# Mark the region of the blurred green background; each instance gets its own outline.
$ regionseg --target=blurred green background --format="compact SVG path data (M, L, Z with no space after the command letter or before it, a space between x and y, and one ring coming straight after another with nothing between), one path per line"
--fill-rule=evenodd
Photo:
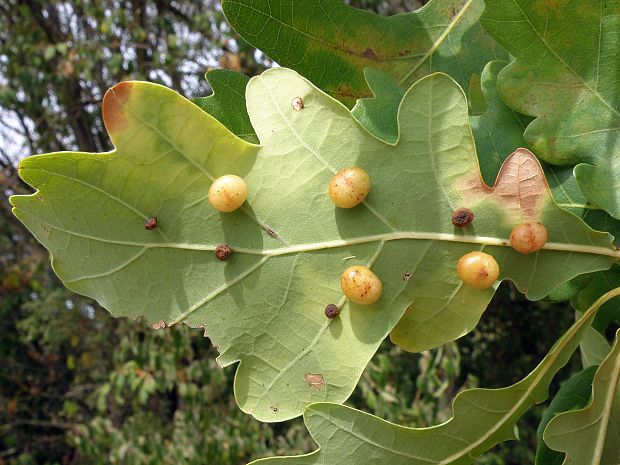
M114 320L94 302L65 290L53 274L47 254L11 215L7 196L30 191L17 177L17 160L31 154L63 150L103 151L111 148L100 118L100 101L106 89L122 79L145 79L171 86L191 99L211 92L203 76L208 68L223 67L253 75L274 64L230 30L216 1L80 0L70 2L27 0L0 0L0 464L239 465L260 457L308 452L315 446L299 419L281 424L262 424L237 409L232 393L233 366L223 370L216 365L217 352L200 331L181 326L156 330L142 321ZM408 354L386 341L369 365L348 404L400 424L420 427L436 424L450 417L450 402L460 390L477 386L501 388L526 376L573 320L573 313L565 304L529 303L504 282L476 330L455 343L421 354ZM543 407L534 408L519 422L521 441L503 444L478 460L477 465L520 465L534 462L535 432ZM395 1L360 0L347 3L385 15L415 10L423 0ZM566 368L554 383L554 390L568 373Z

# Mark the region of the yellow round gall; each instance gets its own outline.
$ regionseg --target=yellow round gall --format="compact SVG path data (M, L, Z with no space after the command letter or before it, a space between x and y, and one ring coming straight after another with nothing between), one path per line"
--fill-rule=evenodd
M495 259L490 255L479 251L475 251L464 255L458 260L457 267L457 272L462 281L466 284L477 289L487 289L491 287L499 277L499 266Z
M513 249L522 254L531 254L543 248L547 241L548 237L548 233L546 227L540 223L536 222L529 222L520 224L514 227L510 236L510 244Z
M216 179L212 184L208 193L208 200L212 207L221 212L231 212L239 208L245 201L247 197L247 186L245 182L241 177L234 175L226 175Z
M382 293L382 283L378 276L367 267L363 266L351 266L344 271L341 277L341 287L343 292L348 299L356 303L363 305L369 305L378 301Z
M371 185L370 179L368 173L360 167L352 167L343 170L334 175L329 184L328 193L331 199L335 205L341 208L352 208L364 201L370 191Z

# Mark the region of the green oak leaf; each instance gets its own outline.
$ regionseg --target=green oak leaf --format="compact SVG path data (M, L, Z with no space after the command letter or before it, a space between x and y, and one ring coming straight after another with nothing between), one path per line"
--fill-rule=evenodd
M251 124L249 116L246 109L245 92L249 77L241 73L226 69L215 69L207 72L205 76L214 94L204 97L196 98L192 101L223 124L232 132L239 137L251 143L258 143L258 139Z
M487 64L482 75L482 88L487 106L487 112L480 116L470 116L470 122L476 143L481 172L486 183L490 184L495 178L507 154L521 146L527 146L523 133L531 119L514 111L502 101L497 88L497 76L509 62L494 61ZM573 172L573 167L560 167L544 163L543 167L554 198L559 206L579 216L594 229L609 232L614 236L616 245L620 245L620 220L615 219L602 209L590 204L581 191ZM573 295L589 283L591 276L582 275L563 284L551 292L546 298L553 301L562 301L570 299Z
M481 76L481 87L486 103L486 112L479 116L471 116L470 122L475 139L482 176L485 182L491 186L502 164L507 156L519 147L528 147L523 134L531 119L512 110L501 99L497 87L497 75L509 62L499 60L490 62L485 66Z
M280 421L299 415L310 401L343 401L349 396L367 363L387 334L405 349L417 351L439 346L472 330L494 293L494 289L477 290L463 284L456 274L457 258L475 249L493 254L501 268L500 279L509 279L532 300L541 298L560 284L580 274L609 268L620 254L611 247L611 236L593 231L578 218L555 205L537 160L528 150L519 150L506 160L493 190L481 181L463 91L450 77L439 73L420 80L406 94L399 109L399 143L391 145L368 134L345 107L291 70L278 68L251 79L246 92L248 114L261 143L260 147L239 139L214 118L173 91L154 84L136 82L122 83L107 92L102 112L116 150L105 154L59 153L27 158L20 163L20 177L39 190L34 195L12 197L15 214L52 253L54 270L70 289L95 299L115 316L145 316L151 321L202 327L221 353L219 360L223 366L240 361L235 381L236 399L243 410L264 421ZM374 187L365 202L353 209L336 209L325 192L330 179L339 170L354 165L362 166L370 175ZM362 306L346 301L340 288L340 275L347 266L368 264L383 282L383 297L374 305ZM239 210L224 215L214 211L206 197L213 178L229 173L243 176L250 188L247 203ZM524 257L507 246L511 228L524 221L542 221L549 229L549 241L541 251ZM466 205L477 215L470 228L458 229L450 223L453 210ZM222 242L233 248L231 260L218 262L213 251ZM323 309L332 302L343 308L338 319L326 319ZM157 216L158 228L145 230L144 220ZM303 99L303 108L296 111L291 102Z
M487 104L485 96L482 90L481 76L475 73L471 75L467 92L468 98L469 113L473 116L478 116L484 114L487 109Z
M592 366L575 374L567 381L563 384L557 393L553 398L549 406L545 411L537 430L537 448L536 452L535 465L561 465L564 457L561 453L552 450L543 442L543 434L546 427L553 417L561 413L582 408L586 406L591 396L591 386L597 366Z
M499 74L500 93L509 106L519 112L537 117L527 128L525 135L536 154L549 163L561 165L579 163L574 172L583 192L590 202L603 208L620 220L620 87L620 3L616 0L487 0L487 7L481 19L482 26L517 59Z
M508 63L500 61L489 62L483 71L482 78L482 87L487 105L487 112L480 116L470 116L470 122L475 139L481 171L485 182L491 183L508 153L520 146L527 146L524 136L524 130L531 119L514 111L502 101L497 88L497 76ZM612 233L616 245L620 245L620 220L615 219L602 209L589 203L581 191L573 172L573 166L561 167L544 163L543 168L553 196L559 206L577 215L594 229ZM592 277L588 275L581 275L560 285L545 298L552 301L564 301L569 299L577 292L589 283ZM595 355L605 348L604 342L589 330L581 346L583 359L589 361Z
M607 231L614 236L614 243L616 247L620 245L620 220L615 219L603 210L589 203L581 191L573 172L573 167L562 167L546 164L542 164L554 198L560 207L575 214L581 218L595 230ZM592 279L591 275L581 275L555 289L546 299L554 301L564 301L572 298L574 294L589 284ZM587 364L592 363L592 356L604 350L606 342L602 340L589 330L581 343L582 357ZM587 307L601 293L593 295L591 299L585 306L581 305L582 309Z
M611 350L611 346L605 337L599 332L593 328L591 326L584 334L580 343L580 350L581 360L584 367L599 366Z
M363 98L358 100L351 112L361 124L372 134L378 138L387 142L392 143L397 142L398 136L398 127L397 114L400 103L405 93L404 89L388 74L372 68L365 68L364 74L369 87L373 93L373 98Z
M611 269L601 272L594 273L590 282L571 299L571 303L575 309L582 312L587 308L601 295L616 287L620 286L620 266L614 265ZM616 302L612 302L608 304L605 304L592 324L592 328L599 332L600 334L605 335L607 329L612 323L620 324L620 305Z
M308 406L304 414L304 420L310 433L321 448L311 453L301 456L268 458L255 461L251 465L281 464L286 465L349 465L354 463L404 465L470 465L475 459L498 443L516 438L515 426L519 418L534 404L543 402L548 396L548 388L554 376L569 360L577 345L584 330L591 322L601 304L611 298L620 295L619 288L602 297L558 340L548 354L528 376L514 385L500 389L472 389L459 393L453 402L453 417L441 425L425 428L409 428L390 423L372 415L341 405L318 403ZM584 465L590 462L575 462Z
M614 236L614 242L616 246L620 246L620 220L614 218L601 208L594 205L590 204L583 194L575 177L573 171L573 167L562 167L545 164L544 167L546 175L548 181L555 200L560 207L573 213L581 218L594 229L608 232Z
M524 131L532 119L516 112L506 105L501 99L497 86L498 75L509 63L504 61L494 61L487 64L482 73L481 84L487 107L487 112L480 116L471 116L470 121L475 140L482 176L487 184L492 184L506 156L518 147L528 147L527 142L524 137ZM594 229L610 232L615 238L615 243L620 246L620 220L616 220L599 207L589 203L583 194L574 175L572 166L555 166L544 163L543 167L554 198L559 206L579 216Z
M597 370L592 386L592 397L588 406L580 410L566 412L557 416L550 421L544 433L544 441L551 448L566 454L563 464L614 465L620 463L620 329L616 334L615 343L610 353Z
M563 284L558 286L547 295L543 300L550 302L564 302L571 299L574 295L586 286L593 277L589 273L584 275L580 275Z
M612 348L604 335L611 324L620 324L620 305L616 302L611 302L604 305L592 324L584 334L580 346L582 362L584 366L600 365ZM593 273L588 283L577 293L571 297L571 303L578 313L588 308L599 296L620 285L620 266L615 265L607 271Z
M463 88L467 88L471 74L479 73L487 62L494 59L507 59L507 55L482 28L478 20L484 9L484 0L433 0L415 12L384 17L346 5L342 0L222 0L223 11L231 26L247 41L260 49L281 65L294 69L332 96L352 107L357 99L371 97L362 71L366 68L373 68L387 73L406 89L423 76L440 71L452 76Z

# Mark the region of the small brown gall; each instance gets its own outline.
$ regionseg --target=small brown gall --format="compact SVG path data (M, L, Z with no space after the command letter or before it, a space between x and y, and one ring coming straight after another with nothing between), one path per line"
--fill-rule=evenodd
M296 111L298 112L302 110L304 108L304 104L302 99L299 97L294 97L291 103L292 108Z
M329 184L328 193L331 199L336 206L342 208L352 208L364 201L370 191L371 185L370 179L368 173L360 167L352 167L343 170L334 175Z
M451 221L454 226L461 227L465 227L469 225L473 221L474 217L474 212L467 208L460 208L452 213Z
M540 223L536 222L529 222L520 224L514 227L510 236L510 244L513 249L522 254L531 254L543 248L547 241L548 237L548 233L546 227Z
M232 254L232 250L229 245L225 243L222 243L217 245L214 252L217 259L221 261L225 261L229 259L230 258Z
M341 277L341 287L346 297L353 302L363 305L368 305L373 304L378 301L382 293L382 283L378 276L365 266L351 266L344 271Z
M325 308L325 313L326 317L332 319L338 316L340 312L340 308L337 305L333 304L328 304Z
M457 272L462 281L466 284L477 289L488 289L495 283L499 275L499 266L496 261L491 255L479 251L475 251L464 255L458 260L457 267Z
M155 217L150 217L145 220L144 226L146 230L152 230L156 228L157 226L157 218Z

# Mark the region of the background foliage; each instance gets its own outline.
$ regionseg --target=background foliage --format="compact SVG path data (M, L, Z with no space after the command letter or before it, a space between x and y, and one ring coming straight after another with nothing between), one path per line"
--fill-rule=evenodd
M252 75L271 63L260 53L239 39L227 26L217 2L111 1L42 2L35 0L0 0L0 130L1 196L0 239L0 410L0 464L241 464L256 457L307 452L314 447L300 419L282 424L261 424L238 410L232 397L232 369L221 370L215 363L216 352L199 331L180 326L156 331L141 321L113 320L93 303L62 288L49 269L47 255L9 215L7 195L27 189L16 180L15 160L29 153L70 149L97 151L110 148L100 120L100 99L107 88L122 79L137 78L163 83L192 98L209 93L203 75L206 68L217 65ZM458 342L414 356L386 342L368 366L349 404L406 426L428 426L447 419L451 400L460 390L474 386L499 387L518 381L532 369L574 319L567 304L529 303L504 283L475 331ZM536 431L542 408L536 407L520 423L522 441L499 446L479 460L480 465L533 463ZM353 1L352 5L386 14L415 10L419 1ZM567 378L568 368L558 379Z

